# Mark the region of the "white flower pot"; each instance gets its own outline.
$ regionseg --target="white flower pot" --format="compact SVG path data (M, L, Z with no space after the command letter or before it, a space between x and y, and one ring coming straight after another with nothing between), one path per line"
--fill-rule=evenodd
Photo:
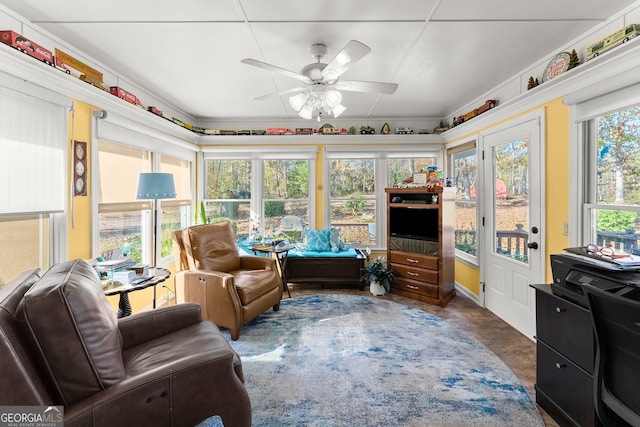
M370 292L374 295L378 296L385 295L387 292L384 286L378 282L377 281L374 281L370 282Z

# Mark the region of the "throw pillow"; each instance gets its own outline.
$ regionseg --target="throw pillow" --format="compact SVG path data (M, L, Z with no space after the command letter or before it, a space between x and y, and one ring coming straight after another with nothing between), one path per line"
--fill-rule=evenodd
M321 230L306 230L306 250L311 251L316 251L323 252L331 250L330 241L330 229L323 229Z
M343 250L349 249L349 245L345 244L340 238L340 229L332 227L330 230L330 242L331 252L337 253Z

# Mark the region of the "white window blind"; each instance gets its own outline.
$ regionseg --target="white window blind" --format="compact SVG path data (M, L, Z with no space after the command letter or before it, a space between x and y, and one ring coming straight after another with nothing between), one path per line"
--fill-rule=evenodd
M67 107L52 103L13 90L6 87L0 87L0 214L51 213L64 211L66 193L66 161L65 157L67 136Z

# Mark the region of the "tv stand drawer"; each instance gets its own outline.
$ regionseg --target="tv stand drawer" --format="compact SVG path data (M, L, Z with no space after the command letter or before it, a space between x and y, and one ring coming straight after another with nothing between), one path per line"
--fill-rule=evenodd
M429 269L420 268L399 264L395 264L393 263L389 266L394 270L398 272L400 277L436 284L438 283L438 271Z
M425 283L409 279L403 278L399 278L393 282L392 287L394 289L402 292L400 293L408 292L414 294L422 295L427 297L434 298L438 298L438 290L439 288L437 284L433 284Z
M438 270L438 257L415 253L399 251L390 251L390 262L393 264L400 264L415 267L434 270Z

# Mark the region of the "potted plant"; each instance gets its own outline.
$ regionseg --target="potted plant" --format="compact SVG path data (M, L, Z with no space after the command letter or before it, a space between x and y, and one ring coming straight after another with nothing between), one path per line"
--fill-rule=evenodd
M374 261L369 261L370 250L367 250L367 259L368 263L367 266L362 269L362 273L360 278L360 282L370 282L370 292L375 295L383 295L389 292L391 283L396 279L397 272L387 267L387 261L379 256Z

